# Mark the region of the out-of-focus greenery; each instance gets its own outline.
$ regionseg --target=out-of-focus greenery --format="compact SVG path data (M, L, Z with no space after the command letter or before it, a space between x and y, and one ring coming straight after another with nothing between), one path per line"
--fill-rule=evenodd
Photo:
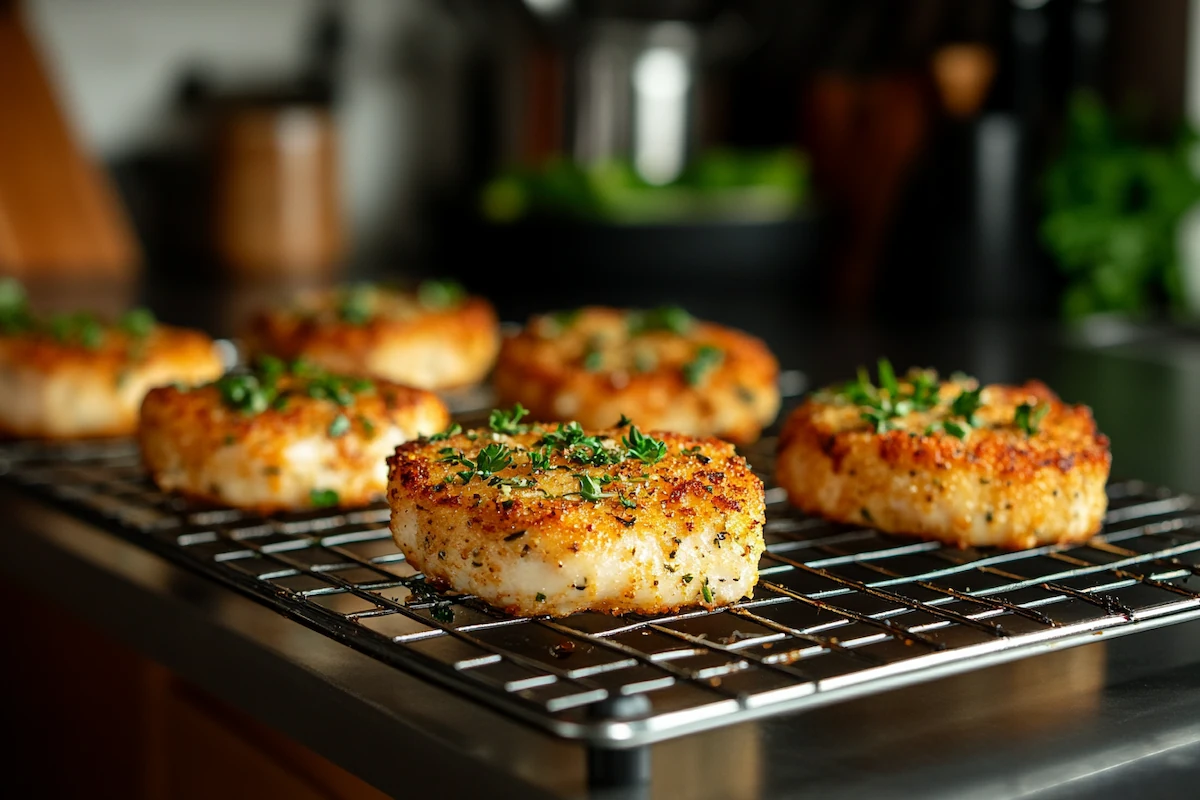
M532 216L634 224L719 219L780 219L793 215L805 203L810 189L807 158L793 150L764 151L712 150L698 157L677 180L665 185L651 185L642 179L631 164L617 161L585 166L561 158L552 160L535 169L515 169L497 177L484 186L481 197L481 214L492 223L512 223Z
M1041 229L1042 237L1070 281L1063 297L1063 314L1073 319L1100 312L1144 313L1182 302L1177 247L1177 229L1182 215L1200 200L1200 186L1190 162L1196 138L1188 131L1165 144L1153 144L1127 132L1093 93L1080 93L1071 101L1063 150L1047 171L1045 183L1045 214Z

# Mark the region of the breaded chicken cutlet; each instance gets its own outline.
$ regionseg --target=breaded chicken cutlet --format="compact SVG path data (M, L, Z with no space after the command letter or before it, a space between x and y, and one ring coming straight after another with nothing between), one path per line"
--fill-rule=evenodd
M534 316L520 333L504 340L494 376L495 388L501 403L521 402L537 419L578 420L585 428L605 426L624 413L644 428L675 431L696 436L716 436L740 443L752 442L776 416L780 402L777 361L762 341L743 332L695 319L682 309L628 310L590 306L574 311Z
M885 360L880 362L880 386L873 385L864 371L855 382L816 393L790 415L779 442L775 476L793 504L806 511L839 521L864 524L888 532L939 540L958 546L996 546L1013 549L1085 540L1100 530L1107 505L1105 489L1111 463L1107 437L1100 433L1087 406L1065 404L1041 382L1030 382L1023 386L981 385L965 376L942 382L933 371L915 370L898 380Z
M164 387L149 392L143 405L139 438L145 464L158 487L215 503L264 513L327 506L358 507L384 496L387 482L386 458L403 442L444 428L450 416L443 402L433 393L386 382L333 375L303 361L290 364L264 356L252 371L230 373L213 383L196 388Z
M499 325L494 309L484 298L467 296L460 286L450 281L424 281L414 292L367 284L349 286L305 296L292 306L264 311L253 319L244 339L251 353L272 355L286 359L302 358L336 373L372 377L421 388L437 390L466 386L482 380L493 366L500 343Z
M136 430L141 400L152 387L174 382L193 383L210 380L222 374L224 364L212 339L201 332L157 324L152 313L144 309L133 309L111 324L85 312L37 317L29 310L21 284L11 281L0 282L0 425L0 435L60 439L132 435Z
M623 418L617 427L588 432L576 423L522 425L520 406L512 412L493 412L489 429L448 432L401 446L389 463L393 537L408 560L432 582L474 595L512 614L561 616L584 610L617 613L663 613L687 606L716 607L750 596L757 581L765 517L763 485L729 443L656 431L645 435Z

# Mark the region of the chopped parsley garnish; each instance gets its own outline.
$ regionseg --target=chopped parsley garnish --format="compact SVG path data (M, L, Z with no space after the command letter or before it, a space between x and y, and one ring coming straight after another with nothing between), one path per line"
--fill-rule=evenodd
M624 494L618 493L618 499L622 506L629 509L636 509L638 504L634 501L624 496Z
M361 426L366 437L371 438L375 437L376 427L367 417L359 414L357 418Z
M518 402L511 410L493 409L489 416L489 426L493 432L509 435L517 435L529 432L529 426L519 424L521 419L528 415L529 411Z
M573 309L554 312L547 316L553 321L556 328L560 332L572 326L581 314L582 309Z
M630 335L635 336L654 331L667 331L678 334L685 334L690 331L694 323L694 318L685 310L677 306L665 306L655 309L630 311L627 318L627 324Z
M1041 422L1049 410L1049 404L1039 403L1032 406L1028 403L1021 403L1014 411L1014 425L1023 431L1028 436L1032 436L1038 433Z
M879 387L873 384L866 369L859 367L857 379L844 385L837 391L836 396L862 408L860 416L871 425L876 434L899 428L896 420L912 412L931 411L938 407L940 386L936 371L912 369L906 377L907 388L897 379L891 363L885 358L878 361ZM950 405L947 419L933 422L925 430L926 436L941 431L963 440L978 423L976 414L983 404L981 398L982 388L963 389Z
M256 363L253 369L247 372L231 372L213 383L227 407L252 415L262 413L268 409L283 410L294 393L307 394L310 398L330 400L344 407L353 404L356 395L373 389L374 385L366 379L332 375L308 363L299 360L289 365L277 358L263 355ZM296 385L290 389L281 391L279 381L288 374L298 379ZM336 419L330 427L330 435L338 436L345 432L335 433L344 424ZM349 420L345 420L345 429L349 428Z
M528 451L528 462L532 471L543 471L550 468L550 454L546 449Z
M543 602L546 600L546 596L543 592L538 592L535 596L535 602Z
M463 429L459 423L452 423L448 428L441 432L432 435L427 438L429 442L443 441L455 435L462 433Z
M720 348L706 344L700 346L696 351L692 359L682 367L683 376L690 386L698 386L704 381L710 371L714 369L723 361L724 353Z
M939 432L944 432L959 439L965 439L969 432L970 428L950 420L945 420L932 423L925 431L926 436Z
M685 575L681 578L685 584L689 584L693 581L693 577L690 573Z
M981 408L983 404L981 399L982 387L978 387L972 390L964 390L952 401L950 412L952 416L961 417L970 427L977 427L978 423L975 417L976 412Z
M603 365L603 354L601 350L591 347L584 353L583 363L584 369L590 372L595 372L600 370Z
M628 457L637 459L647 464L655 464L666 456L667 448L665 442L643 434L634 425L630 425L629 434L621 439L622 444L626 447Z
M261 384L257 376L250 374L229 374L217 380L215 385L226 406L250 415L255 415L267 410L273 397L270 391Z
M85 312L59 314L52 316L48 323L49 334L57 341L64 344L71 344L94 350L100 347L104 338L104 329L99 320L92 314Z
M431 280L422 281L417 287L417 298L420 305L429 310L443 310L457 307L463 302L467 295L462 285L452 280Z
M578 494L585 500L594 502L615 496L613 492L603 492L599 482L590 476L585 474L576 475L580 485Z
M349 418L344 414L339 413L330 424L328 430L329 437L338 438L344 435L350 430L351 424Z
M327 508L337 506L339 502L339 495L334 489L314 489L310 491L310 501L313 506L317 508Z
M486 479L509 466L511 462L512 452L507 446L499 443L492 443L481 449L474 460L467 458L460 452L456 452L451 448L445 448L440 459L466 468L456 473L464 485L468 483L475 477Z
M127 312L119 319L117 324L120 329L134 338L146 338L153 330L157 321L154 314L146 308L136 308Z
M877 364L877 368L880 384L880 388L887 392L891 398L900 398L900 387L895 375L893 367L888 359L880 359Z
M710 588L708 578L706 577L702 586L702 595L705 602L710 604L713 603L713 595Z
M350 286L342 292L337 303L337 314L340 320L353 325L364 325L373 317L375 288L369 285Z
M615 427L619 428L626 427L632 424L632 420L622 413Z
M33 327L33 318L29 309L26 291L20 282L11 278L0 279L0 332L7 335L25 332Z

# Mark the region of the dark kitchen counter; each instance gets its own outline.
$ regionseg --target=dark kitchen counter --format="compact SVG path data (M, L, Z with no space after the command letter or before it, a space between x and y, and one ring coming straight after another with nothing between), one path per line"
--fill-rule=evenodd
M1189 793L1200 769L1200 621L1057 651L820 708L694 735L652 746L653 781L632 797L752 797L1099 798ZM79 617L395 796L586 796L584 751L580 745L559 741L366 656L197 574L4 488L8 530L0 540L0 573L35 592L48 593ZM838 379L883 354L899 365L917 364L970 371L986 381L1042 378L1068 400L1088 402L1113 442L1114 473L1193 491L1200 489L1200 339L1107 322L1069 333L1048 325L923 321L884 327L828 323L790 311L785 297L753 304L720 298L689 303L697 313L743 326L766 337L786 366L803 370L815 384ZM182 322L212 321L212 307L195 301L166 307L163 317ZM510 319L524 309L500 305ZM211 327L228 335L228 319Z

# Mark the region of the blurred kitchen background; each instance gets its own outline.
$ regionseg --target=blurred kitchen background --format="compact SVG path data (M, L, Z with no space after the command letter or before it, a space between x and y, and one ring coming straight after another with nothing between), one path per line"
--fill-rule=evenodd
M1200 316L1200 187L1189 123L1200 115L1200 3L1181 0L225 0L0 0L0 269L35 282L56 277L79 287L114 278L141 294L232 286L447 276L492 296L510 320L535 309L599 301L639 306L674 299L715 317L729 304L774 303L781 313L848 320L1129 318L1185 326Z

